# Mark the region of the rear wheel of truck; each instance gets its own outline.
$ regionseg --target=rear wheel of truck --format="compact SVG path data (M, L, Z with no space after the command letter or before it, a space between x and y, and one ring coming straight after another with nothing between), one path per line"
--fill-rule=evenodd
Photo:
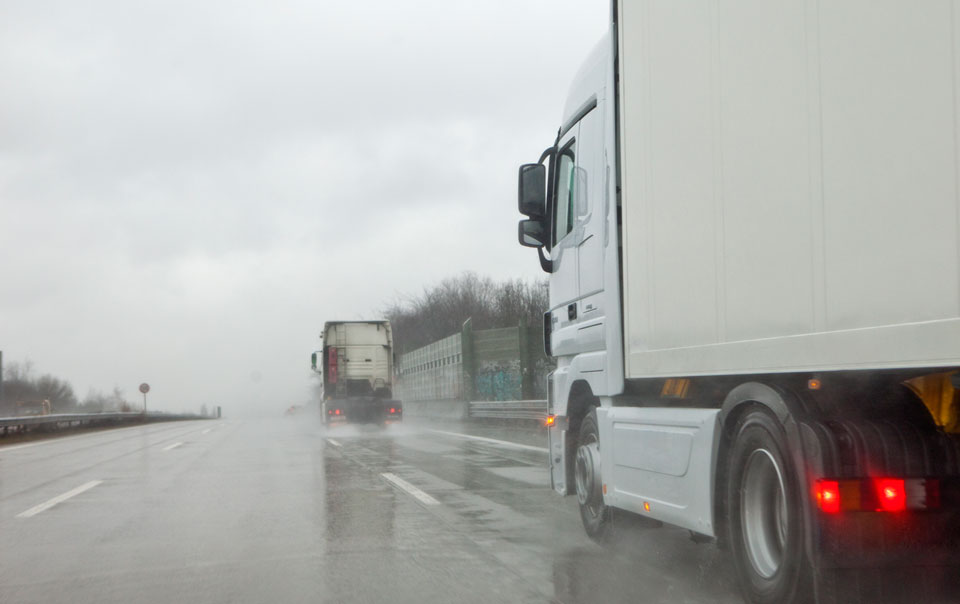
M574 471L576 488L582 522L588 535L595 540L604 542L610 535L614 511L603 503L600 467L599 431L595 407L586 416L582 421L578 436L578 446L576 454Z
M746 412L737 424L731 445L727 499L729 537L741 590L747 601L758 604L803 602L811 599L810 571L804 548L805 523L799 477L793 468L783 428L774 417L762 409L756 408Z

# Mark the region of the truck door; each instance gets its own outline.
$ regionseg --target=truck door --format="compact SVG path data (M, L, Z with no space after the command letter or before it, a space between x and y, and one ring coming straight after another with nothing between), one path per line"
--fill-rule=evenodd
M559 143L556 164L554 195L551 214L550 253L553 264L553 272L550 280L551 320L551 339L552 353L558 357L575 351L576 330L575 325L578 320L579 275L578 266L578 242L576 236L576 197L577 185L576 154L577 148L576 135L579 131L579 126L573 126Z
M601 111L594 110L588 113L581 119L578 130L578 156L576 164L576 185L574 205L575 215L575 238L578 248L580 314L584 321L590 321L596 315L602 315L600 294L603 290L603 257L606 215L605 194L605 165L602 123L603 115Z

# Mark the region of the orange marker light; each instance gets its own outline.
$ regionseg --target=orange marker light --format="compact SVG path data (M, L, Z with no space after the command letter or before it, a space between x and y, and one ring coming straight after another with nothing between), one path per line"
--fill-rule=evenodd
M808 380L807 385L809 390L820 390L822 385L821 380L814 378Z
M644 510L647 512L651 511L650 510L650 506L649 502L644 502L643 505Z
M545 425L549 427L550 426L554 425L555 421L555 416L553 415L548 415L545 420Z

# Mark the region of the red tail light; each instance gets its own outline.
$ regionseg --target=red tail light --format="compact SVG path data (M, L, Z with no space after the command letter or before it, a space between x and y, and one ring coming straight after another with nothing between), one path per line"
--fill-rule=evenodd
M396 409L392 407L390 409L390 413L392 414L396 413Z
M874 480L874 484L877 501L876 511L895 512L906 511L906 499L905 484L903 479L882 478Z
M941 508L941 494L940 481L936 479L913 478L909 479L895 478L867 478L842 480L821 479L816 482L816 498L818 507L825 513L852 512L902 512L908 510L933 510Z
M841 507L839 482L831 480L817 480L817 486L816 495L818 507L823 511L827 513L836 513L840 511Z
M906 487L908 499L907 501L908 507L914 507L911 495L911 491L915 492L920 491L924 500L920 504L927 509L938 509L941 505L941 500L940 481L936 479L927 479L922 482L922 489L911 489L911 485L910 481L907 482Z
M340 411L341 410L337 409L334 411L335 415L340 415Z

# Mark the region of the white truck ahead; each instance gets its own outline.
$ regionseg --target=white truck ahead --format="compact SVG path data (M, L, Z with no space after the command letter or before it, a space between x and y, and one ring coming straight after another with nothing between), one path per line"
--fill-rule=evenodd
M383 424L401 421L403 412L402 402L393 398L393 351L392 330L388 321L331 321L325 323L322 338L324 342L323 349L312 354L312 369L322 375L323 391L320 411L323 424L329 424L346 422Z
M960 4L951 1L863 0L824 3L810 0L613 0L610 31L588 58L571 87L557 137L536 163L521 166L519 178L520 244L537 248L542 268L549 273L550 309L545 315L545 347L558 361L549 381L551 477L557 493L577 495L585 530L596 539L608 535L620 510L683 528L732 552L743 597L750 602L873 602L901 593L905 585L942 586L960 575L960 455L956 377L960 358Z

